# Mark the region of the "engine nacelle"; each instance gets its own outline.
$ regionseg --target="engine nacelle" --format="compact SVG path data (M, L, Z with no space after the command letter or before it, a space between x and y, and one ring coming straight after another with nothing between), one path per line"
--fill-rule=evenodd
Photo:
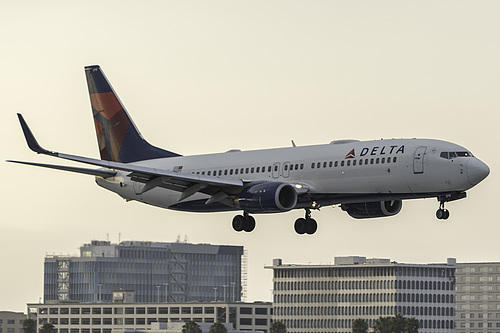
M342 210L346 211L350 216L357 219L382 217L391 216L398 214L401 210L402 206L402 200L393 200L391 201L370 202L351 204L344 204L341 206Z
M278 182L267 182L249 186L242 191L239 197L239 206L245 211L251 213L271 213L288 211L294 208L297 203L297 192L290 184Z

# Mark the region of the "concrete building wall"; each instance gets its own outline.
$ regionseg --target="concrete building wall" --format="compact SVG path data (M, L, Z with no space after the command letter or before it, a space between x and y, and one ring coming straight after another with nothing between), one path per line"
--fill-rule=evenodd
M4 311L0 311L0 333L23 333L22 327L23 321L27 318L26 314L20 312Z
M421 333L454 332L455 320L455 266L443 264L439 265L417 265L392 263L382 260L379 264L315 265L278 265L270 267L274 272L273 283L274 301L273 305L274 311L273 320L283 321L288 328L288 332L297 333L352 332L352 323L355 319L362 318L371 326L375 320L382 316L392 316L399 313L407 317L414 317L419 320ZM367 262L356 257L351 260L336 260L336 262Z
M457 333L473 332L496 333L500 333L500 262L484 262L480 263L458 263L456 277L457 280L456 319L457 324L456 329Z
M236 330L256 330L268 332L272 314L272 304L267 302L242 303L210 302L192 303L83 303L28 304L30 316L36 317L38 326L48 322L54 325L58 333L110 333L114 330L147 330L152 323L183 322L191 320L202 323L213 323L218 321L233 324Z

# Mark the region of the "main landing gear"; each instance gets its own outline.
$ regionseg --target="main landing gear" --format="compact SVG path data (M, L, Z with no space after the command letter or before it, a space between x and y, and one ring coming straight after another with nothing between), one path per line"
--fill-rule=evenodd
M311 217L311 213L310 209L305 209L306 211L305 218L300 218L295 221L294 228L297 233L301 235L304 234L312 235L316 232L318 227L316 221ZM243 215L237 215L233 218L232 222L232 226L235 231L239 232L241 231L250 232L254 230L256 224L255 219L246 212L244 212Z
M441 220L445 220L449 218L450 214L448 210L444 208L445 201L441 201L440 204L439 208L436 212L436 217Z
M255 227L256 223L255 224L255 219L246 212L244 212L243 215L238 215L233 218L232 225L234 230L238 232L242 231L249 232L253 231Z
M295 221L294 228L297 234L305 234L305 233L310 235L314 234L317 230L317 222L311 217L311 213L310 209L306 208L305 210L306 210L305 218L300 218Z

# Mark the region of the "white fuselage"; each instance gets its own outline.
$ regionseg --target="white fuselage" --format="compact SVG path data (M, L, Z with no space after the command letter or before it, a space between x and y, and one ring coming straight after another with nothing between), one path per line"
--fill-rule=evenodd
M376 198L407 199L412 198L433 197L441 193L466 191L486 177L489 171L486 165L461 146L445 141L425 139L390 139L388 140L362 141L347 140L321 145L246 151L231 151L224 153L175 157L141 161L133 164L165 170L216 177L240 179L246 182L273 181L293 184L297 188L306 188L309 196L324 195L328 204L365 201L371 197ZM128 200L135 200L165 208L170 208L179 202L179 192L159 187L140 195L144 183L131 181L126 172L119 171L114 178L95 178L99 185L116 193ZM184 200L185 202L208 199L208 195L199 193Z

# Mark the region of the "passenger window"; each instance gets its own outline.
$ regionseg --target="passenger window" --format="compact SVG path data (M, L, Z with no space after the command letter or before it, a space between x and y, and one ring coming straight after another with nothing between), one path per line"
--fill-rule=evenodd
M244 168L241 168L240 170L240 174L244 174Z
M370 164L372 164L373 166L374 162L374 159L372 159L374 158L370 159Z
M228 170L227 169L224 171L224 175L227 175L228 174Z
M350 160L347 161L347 166L350 166Z
M344 160L343 162L342 160L340 165L343 167L344 165Z
M285 164L284 169L286 172L288 169L288 165Z
M277 172L278 171L278 167L277 164L274 168L274 171Z
M323 168L326 168L327 166L327 162L324 162L323 164Z
M222 174L222 170L219 170L218 175L221 176Z
M338 161L335 161L334 166L337 167L338 167Z
M312 163L311 165L311 169L312 167L314 169L315 167L315 163Z
M369 163L369 159L365 159L365 165L368 165Z
M302 170L304 168L304 164L302 164L304 163L300 164L300 169Z
M245 173L248 174L249 172L249 168L246 168Z
M211 175L211 171L208 171L207 174L209 177Z
M353 160L353 166L357 166L356 165L357 160Z
M385 162L385 157L381 159L381 163L384 164Z
M362 159L359 161L359 165L362 165L363 164L363 160Z
M233 169L230 169L230 175L233 175Z
M262 166L261 171L261 172L265 172L265 166Z
M203 172L200 174L205 175L205 171L201 171Z
M256 169L256 173L259 173L260 171L260 167L257 167Z
M251 167L251 171L250 171L253 175L254 171L254 167Z
M317 164L317 168L320 168L321 167L321 163L319 161Z
M393 159L393 163L396 163L397 159L397 157L394 157Z
M379 158L376 158L376 164L379 164L380 160Z
M268 167L268 172L271 172L272 168L271 170L271 166Z
M333 163L331 160L329 163L329 164L330 169L333 165Z
M238 175L238 173L239 169L235 169L235 174Z

